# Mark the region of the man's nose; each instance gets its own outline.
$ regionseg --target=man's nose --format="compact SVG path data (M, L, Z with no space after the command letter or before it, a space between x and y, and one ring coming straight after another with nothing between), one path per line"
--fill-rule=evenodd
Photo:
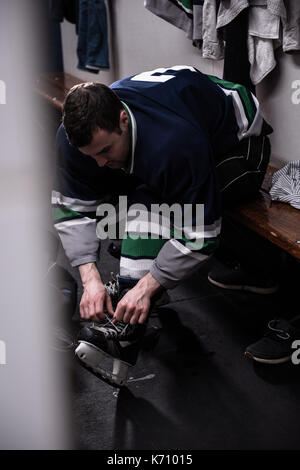
M101 167L105 166L108 161L106 158L102 157L98 157L100 156L96 157L96 161L98 166Z

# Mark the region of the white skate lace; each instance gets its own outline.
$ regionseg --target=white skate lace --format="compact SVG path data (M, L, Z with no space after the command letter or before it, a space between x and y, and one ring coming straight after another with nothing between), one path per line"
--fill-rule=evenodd
M105 285L105 287L109 295L113 296L118 295L119 289L119 275L112 272L110 272L112 280L108 281Z
M93 323L92 327L104 333L106 338L116 338L120 339L125 337L133 327L128 323L119 322L113 323L109 315L106 315L106 319L100 323ZM111 272L111 280L106 283L105 287L107 291L112 298L119 295L119 275Z
M128 322L127 324L120 322L113 323L107 314L106 319L101 324L93 323L92 328L93 328L102 332L103 332L106 338L124 338L128 332L129 329L130 331L131 326Z

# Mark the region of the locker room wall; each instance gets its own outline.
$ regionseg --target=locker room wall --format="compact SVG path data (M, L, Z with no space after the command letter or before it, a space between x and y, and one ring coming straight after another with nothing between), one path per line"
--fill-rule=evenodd
M64 67L65 71L86 80L97 81L109 84L116 79L146 70L169 65L189 64L196 67L205 73L213 74L222 78L223 61L214 61L201 58L201 53L197 48L193 47L191 41L185 37L185 33L145 9L142 0L130 0L130 3L123 0L115 0L107 3L110 19L110 70L103 70L97 75L82 71L76 68L77 64L76 47L77 39L74 25L67 22L62 23L62 32ZM271 163L278 167L282 166L292 160L300 159L300 147L298 143L298 130L300 126L300 55L289 55L277 52L278 66L257 88L257 94L261 102L262 110L264 115L275 131L271 136L272 148L272 154Z
M261 103L263 113L268 122L272 125L274 132L271 137L272 149L272 154L271 163L276 167L280 167L291 161L300 159L299 131L300 127L300 53L291 55L278 50L276 53L277 62L277 66L257 87L257 95Z

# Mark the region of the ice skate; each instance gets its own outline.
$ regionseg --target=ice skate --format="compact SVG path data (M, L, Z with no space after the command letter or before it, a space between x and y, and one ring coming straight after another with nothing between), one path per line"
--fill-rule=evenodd
M113 323L109 315L105 319L97 323L84 327L79 331L77 339L79 344L74 352L83 366L90 370L103 380L114 386L122 387L126 382L129 368L135 364L138 356L141 341L144 335L146 328L145 324L132 325L121 322ZM106 284L106 288L111 297L114 309L119 299L130 289L123 289L120 294L119 282L118 277Z
M111 319L108 317L100 323L95 323L91 326L82 328L78 335L78 340L79 344L75 351L76 355L82 364L93 371L99 377L112 385L121 387L126 383L129 367L135 365L140 347L140 342L144 334L145 329L145 325L134 325L126 324L122 322L112 323Z

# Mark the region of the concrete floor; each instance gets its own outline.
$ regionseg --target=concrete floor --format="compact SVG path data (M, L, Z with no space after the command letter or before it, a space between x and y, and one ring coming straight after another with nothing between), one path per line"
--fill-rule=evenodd
M158 343L149 341L148 348L141 351L138 362L130 371L127 386L121 390L108 385L79 365L70 352L65 366L72 383L72 410L75 445L77 449L102 450L163 450L180 449L184 450L253 449L300 449L300 368L289 362L281 365L273 366L255 363L243 355L245 347L256 340L262 335L268 319L282 315L282 304L293 315L298 308L293 299L294 290L292 279L280 290L279 294L264 295L227 291L212 286L207 280L208 269L218 261L212 260L210 264L170 293L169 312L161 312L161 327ZM118 262L108 254L104 242L101 253L101 264L104 281L108 280L111 271L118 272ZM78 271L70 269L61 250L58 260L60 264L67 266L78 281ZM66 353L61 353L61 360L66 360ZM78 319L78 310L73 319ZM78 298L82 295L79 287Z

